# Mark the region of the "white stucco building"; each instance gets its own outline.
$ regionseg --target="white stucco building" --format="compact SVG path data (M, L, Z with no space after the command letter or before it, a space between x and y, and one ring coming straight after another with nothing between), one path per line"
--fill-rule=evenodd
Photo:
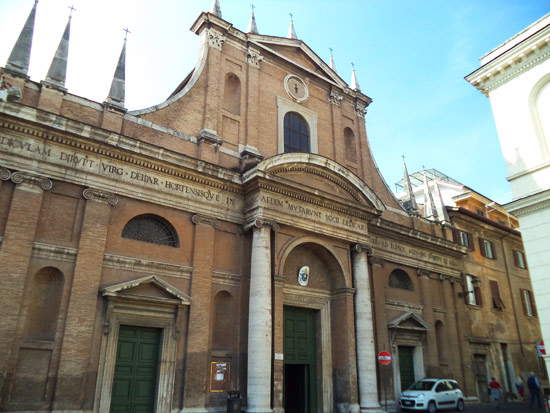
M512 186L513 201L505 206L518 217L527 255L535 295L538 307L543 337L550 344L550 58L550 14L547 14L519 33L480 58L481 67L465 77L467 81L487 96L490 100L501 145L508 169L508 180ZM550 357L546 355L547 370L550 370Z

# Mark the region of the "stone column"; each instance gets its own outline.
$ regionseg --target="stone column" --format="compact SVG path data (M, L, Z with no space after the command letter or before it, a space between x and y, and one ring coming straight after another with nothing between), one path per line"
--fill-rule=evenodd
M68 410L91 409L93 402L93 393L95 386L94 373L90 369L89 362L94 351L92 347L98 307L98 289L101 282L104 256L111 210L118 202L118 198L112 194L98 190L87 188L82 194L86 202L78 247L78 254L76 260L70 293L59 364L55 400L55 410Z
M446 314L445 318L446 322L444 326L447 339L447 345L452 349L456 349L456 351L449 352L445 361L448 363L450 370L449 375L459 380L464 383L462 375L462 349L459 341L454 302L452 280L446 277L442 280L444 299Z
M356 292L355 301L357 362L358 370L359 392L360 406L361 410L376 409L380 407L378 399L377 382L376 355L373 330L374 331L371 303L370 278L367 253L367 247L358 244L354 246L353 263L353 275Z
M24 172L16 172L11 175L11 180L16 184L12 198L0 251L0 289L3 293L2 304L2 316L0 322L0 372L0 390L1 392L6 377L14 366L16 360L11 360L13 356L15 335L19 319L24 290L28 275L35 235L38 224L44 190L50 190L53 185L50 179ZM9 171L2 169L2 180L7 180L10 176Z
M439 356L438 351L440 350L437 345L435 330L432 295L431 280L427 271L419 269L417 271L419 275L422 299L423 311L423 317L430 327L427 332L427 349L425 349L424 354L428 367L427 375L431 377L436 376L438 372L437 370L433 371L435 369L439 366Z
M260 413L271 412L271 377L272 355L272 306L271 283L271 227L264 222L257 220L253 228L252 252L251 258L249 303L248 346L247 395L247 412Z
M189 317L189 326L187 334L187 352L185 366L184 411L201 412L206 412L206 396L208 392L208 363L211 313L212 275L214 267L213 259L214 255L215 220L197 215L193 215L192 221L195 225L195 236L193 250L193 270L191 282L191 303Z

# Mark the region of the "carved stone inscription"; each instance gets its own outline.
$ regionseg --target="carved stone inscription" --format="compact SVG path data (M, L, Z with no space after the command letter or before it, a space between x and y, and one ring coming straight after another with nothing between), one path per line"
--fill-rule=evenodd
M58 165L103 176L115 180L137 185L199 201L206 202L228 209L239 211L240 207L238 199L217 189L192 185L187 182L146 170L136 168L130 165L123 164L89 154L72 151L53 145L46 145L30 140L24 140L0 135L0 152L6 152L21 155L25 157L48 162Z
M451 257L438 254L433 252L412 247L408 245L391 240L384 239L376 237L370 237L370 246L395 253L404 256L425 261L436 264L455 268L459 265L457 261Z
M353 230L365 234L367 233L367 224L362 220L352 217L327 209L314 206L308 204L293 200L271 196L263 195L260 198L260 206L278 211L279 212L284 212L290 215L311 220L322 223L349 230Z

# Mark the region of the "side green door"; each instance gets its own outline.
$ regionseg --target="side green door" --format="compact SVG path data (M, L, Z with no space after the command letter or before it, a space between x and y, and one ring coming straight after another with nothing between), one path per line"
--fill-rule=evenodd
M158 368L159 350L161 334L161 329L130 326L120 326L113 386L110 413L154 413Z
M292 413L315 413L317 401L316 356L315 311L301 308L284 306L284 352L285 374L285 412Z
M415 382L414 367L414 347L406 346L398 346L399 362L399 367L401 383L401 389L404 390L411 386Z

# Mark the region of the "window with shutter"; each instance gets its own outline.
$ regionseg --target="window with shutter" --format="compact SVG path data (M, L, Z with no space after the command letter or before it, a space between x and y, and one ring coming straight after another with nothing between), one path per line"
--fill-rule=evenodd
M516 250L513 251L514 261L514 265L519 268L525 269L526 267L526 265L525 256L523 252Z
M479 237L480 250L482 255L487 258L492 259L496 259L496 255L495 248L493 242L490 241L486 239L480 238Z
M524 311L525 314L530 317L535 316L536 316L536 308L534 304L533 295L531 291L525 289L521 289L521 295Z
M493 309L499 310L503 310L505 306L501 298L497 281L490 280L490 286L492 298Z
M479 282L477 278L471 275L466 275L466 290L465 294L466 304L478 306L482 305L481 304L481 291L479 286Z

